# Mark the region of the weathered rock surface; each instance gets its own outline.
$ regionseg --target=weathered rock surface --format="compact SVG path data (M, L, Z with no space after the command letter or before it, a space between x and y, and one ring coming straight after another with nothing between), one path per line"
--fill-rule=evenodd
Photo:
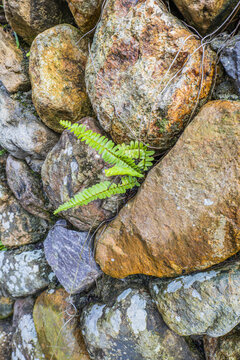
M239 72L240 66L240 35L238 35L234 37L229 41L227 43L220 55L220 60L226 72L233 80L236 88L240 96L240 70Z
M93 29L96 24L98 19L100 15L101 7L103 0L95 0L91 1L79 0L67 0L69 7L76 22L81 31L85 34L87 32Z
M201 102L205 100L210 90L214 68L214 53L209 49L205 48L203 84L199 95L199 88L201 81L201 65L202 52L199 40L177 19L167 11L166 7L161 1L151 0L142 1L120 0L111 0L107 3L100 23L95 34L86 70L86 81L88 93L101 125L105 131L109 132L116 142L124 142L130 139L139 139L145 142L158 147L160 151L168 148L176 142L178 134L184 129L196 105L198 94Z
M196 27L202 34L209 33L217 28L222 25L224 21L231 13L234 9L238 2L238 0L212 0L208 1L202 0L195 1L187 0L173 0L176 5L181 12L189 23Z
M22 51L17 47L15 39L6 31L2 28L0 28L0 78L7 90L12 93L19 91L25 91L30 89L30 81L27 70L27 62L23 55Z
M167 276L175 276L179 274L207 268L224 260L240 250L239 226L240 222L239 213L240 196L239 187L239 181L240 159L239 155L240 115L240 102L222 101L213 101L205 105L198 115L188 127L175 146L160 163L151 170L136 197L125 206L97 241L96 250L96 259L103 271L111 276L121 278L131 274L141 273L160 277Z
M51 202L55 208L72 197L80 191L102 181L109 180L105 175L104 170L107 166L103 161L98 153L85 144L80 142L72 133L65 130L59 141L48 155L42 167L42 179L45 191ZM81 231L93 230L95 228L105 220L111 218L117 211L121 203L122 196L116 196L103 200L97 200L90 203L88 205L74 208L61 213L65 218ZM84 118L81 122L94 132L103 134L103 130L100 130L95 120L91 118Z
M19 299L15 302L14 309L13 325L15 330L12 341L12 355L11 360L18 360L22 359L27 360L43 360L45 359L38 341L37 335L33 319L32 310L33 312L34 299L30 297L23 299Z
M215 338L207 336L204 336L204 348L206 356L206 360L238 360L240 357L240 331L239 327L237 327L234 329L228 334L222 337Z
M117 297L116 301L112 307L97 303L84 308L81 321L83 329L83 333L89 353L92 359L99 360L110 360L115 359L130 360L156 360L160 359L173 360L178 360L203 359L196 351L190 349L184 339L173 332L167 327L158 313L149 295L142 289L136 290L128 288Z
M151 286L151 292L153 297L164 320L171 329L177 333L184 336L191 335L199 335L206 334L210 336L216 337L224 335L231 331L240 321L240 303L239 299L240 293L239 287L240 277L240 259L235 260L235 261L222 265L215 269L191 275L182 276L174 280L153 280Z
M14 195L21 205L26 210L30 213L39 217L49 220L51 215L51 207L47 198L44 192L41 180L39 176L32 171L24 161L17 159L10 155L9 155L7 159L6 166L6 170L7 180L8 184Z
M0 121L0 145L8 151L9 153L17 158L22 159L31 160L29 159L43 160L51 149L56 143L58 140L58 136L44 125L36 115L35 110L32 104L29 100L27 96L23 97L19 100L11 98L0 82L0 112L1 116Z
M70 12L65 1L59 0L38 0L37 2L34 0L21 0L21 3L17 0L4 0L4 8L7 19L9 23L15 32L23 38L26 42L30 44L37 35L47 29L53 26L64 22L68 23L72 21L72 17Z
M90 360L82 336L78 323L78 317L74 309L68 301L67 299L68 295L62 288L54 292L50 291L49 292L45 291L37 298L34 308L33 315L35 325L40 345L45 355L46 359L59 360Z
M69 120L73 122L81 119L82 117L92 115L92 110L90 101L86 92L86 87L84 79L84 72L88 54L87 45L87 41L85 38L80 41L81 33L70 24L59 25L47 30L39 35L32 43L29 69L32 87L33 102L38 113L45 124L52 129L58 132L62 132L63 128L59 124L59 120Z
M63 220L59 220L49 232L47 237L44 242L44 247L46 259L54 272L58 280L68 293L73 294L89 289L102 274L102 273L98 266L96 265L90 244L91 236L88 232L79 232L66 229L67 223Z
M11 357L11 343L13 331L13 329L10 321L6 320L1 320L0 323L0 359L3 360L9 360Z
M43 239L49 227L48 222L25 211L15 198L8 187L7 184L5 172L5 161L3 157L0 162L0 239L3 244L10 247L14 247L26 244L31 243L37 242Z
M4 319L12 315L13 311L13 308L14 302L11 298L4 296L0 288L0 320Z
M41 249L37 249L33 250L29 249L22 252L22 253L18 250L4 251L0 252L0 287L6 292L13 297L20 297L34 294L40 290L48 286L48 285L54 276L44 257L44 251Z

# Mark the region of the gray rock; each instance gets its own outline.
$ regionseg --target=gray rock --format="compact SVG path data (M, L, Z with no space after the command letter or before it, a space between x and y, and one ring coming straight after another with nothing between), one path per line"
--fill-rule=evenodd
M19 202L25 210L34 215L41 218L49 220L51 215L51 207L47 198L43 190L42 182L40 177L32 171L24 161L17 159L10 155L9 155L7 159L6 166L6 170L7 180L8 184L14 195Z
M10 360L11 356L11 339L12 341L13 330L11 322L8 320L1 320L0 323L0 359L3 360Z
M34 298L29 297L25 299L19 299L15 302L14 309L13 325L15 330L12 341L12 355L11 360L43 360L46 358L42 352L40 345L38 341L37 335L32 315L34 303Z
M0 121L0 145L8 151L12 155L20 159L30 158L38 160L44 160L47 154L58 141L58 136L44 125L38 117L32 104L26 96L23 96L19 99L12 99L4 87L0 82L0 112L1 116Z
M100 182L112 179L106 177L104 171L108 166L102 159L100 155L94 150L84 143L79 141L71 132L65 130L62 135L59 141L47 156L42 168L42 179L45 191L51 203L56 208L61 204L67 201L76 194L82 190ZM106 220L114 216L122 204L123 195L118 195L102 200L96 200L84 206L76 207L59 213L77 228L81 231L93 230ZM85 125L89 129L102 135L106 134L100 128L95 119L87 117L81 120L81 123Z
M21 254L19 250L4 251L0 252L0 286L5 292L13 297L19 297L31 295L48 286L54 275L52 272L45 259L43 249L36 249L32 250L25 250Z
M203 272L179 277L174 280L153 280L150 285L152 297L155 299L157 306L164 320L171 329L180 335L184 336L191 335L199 335L206 334L213 337L218 337L226 334L232 330L240 321L240 260L238 259L225 264L220 265L213 269Z
M84 308L81 317L82 330L89 353L92 359L97 360L111 360L115 359L122 360L184 360L202 359L201 355L194 348L190 349L185 340L170 330L163 321L149 295L142 289L136 289L128 288L119 294L113 306L109 307L101 303L92 304Z
M14 247L36 242L43 240L44 236L47 231L49 226L47 221L35 216L24 210L22 206L18 202L13 195L8 187L6 182L5 167L5 157L0 159L0 239L4 245L10 247ZM17 178L21 174L16 174Z
M220 60L226 72L233 80L235 84L235 86L240 96L240 35L237 35L227 42L225 47L223 49L220 56Z
M96 265L89 240L92 236L86 232L78 232L66 229L66 221L60 219L56 224L49 232L44 244L45 255L48 262L55 274L58 280L68 293L74 294L88 289L100 277L102 273L99 267Z

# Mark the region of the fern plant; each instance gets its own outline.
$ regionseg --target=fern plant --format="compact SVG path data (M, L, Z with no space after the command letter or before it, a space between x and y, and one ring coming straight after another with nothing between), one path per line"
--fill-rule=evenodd
M112 196L116 194L122 194L136 186L140 186L138 178L144 178L144 172L147 171L152 164L154 151L150 151L145 145L137 141L131 141L130 145L122 144L116 145L106 137L87 129L85 125L75 123L73 124L68 121L60 121L61 125L75 134L77 138L84 142L89 146L97 151L102 157L105 162L113 166L110 168L105 170L106 177L121 176L121 182L116 184L109 181L102 182L84 190L77 194L67 202L59 206L57 210L55 210L54 214L64 211L76 206L86 205L90 202L97 199L104 199Z

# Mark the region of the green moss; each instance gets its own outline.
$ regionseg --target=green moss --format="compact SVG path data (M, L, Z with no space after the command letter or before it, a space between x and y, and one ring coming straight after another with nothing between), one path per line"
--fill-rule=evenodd
M160 118L162 119L157 119L156 124L156 125L159 129L159 133L161 133L161 134L165 132L166 130L166 126L167 128L168 122L169 122L167 118Z

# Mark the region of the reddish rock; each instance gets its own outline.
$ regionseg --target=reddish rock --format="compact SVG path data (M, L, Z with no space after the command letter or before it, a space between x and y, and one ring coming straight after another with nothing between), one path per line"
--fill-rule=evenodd
M237 327L227 334L227 335L215 338L208 336L204 336L204 347L206 358L206 360L238 360L240 357L240 329L238 325Z
M179 134L184 128L197 104L199 96L200 104L205 101L210 90L214 71L215 55L209 48L205 46L204 57L200 41L176 18L169 12L161 1L153 0L140 1L124 0L108 0L101 21L96 31L86 69L86 83L89 96L100 123L104 130L110 133L116 143L127 142L131 139L139 139L154 146L158 147L160 151L167 149L175 143ZM202 71L203 69L203 80L201 85Z
M47 29L51 27L60 23L68 23L73 20L70 12L64 0L20 0L4 0L4 8L6 16L8 22L16 33L22 37L26 42L30 44L37 35Z
M240 250L240 235L239 231L240 221L239 207L240 203L240 189L239 182L240 158L239 154L240 148L240 103L232 101L212 101L205 105L198 115L188 127L173 149L149 173L137 196L125 206L96 242L96 260L100 265L103 271L113 277L122 278L131 274L141 273L160 277L173 276L187 272L204 269L221 262L236 253Z
M55 131L62 133L63 129L59 124L59 120L68 120L75 122L85 116L92 115L92 110L90 101L86 92L86 87L84 79L84 72L88 54L87 45L87 41L85 38L80 41L81 35L80 31L68 24L64 24L53 27L38 35L31 47L31 52L29 69L32 86L32 92L33 102L38 113L43 122L49 127Z

